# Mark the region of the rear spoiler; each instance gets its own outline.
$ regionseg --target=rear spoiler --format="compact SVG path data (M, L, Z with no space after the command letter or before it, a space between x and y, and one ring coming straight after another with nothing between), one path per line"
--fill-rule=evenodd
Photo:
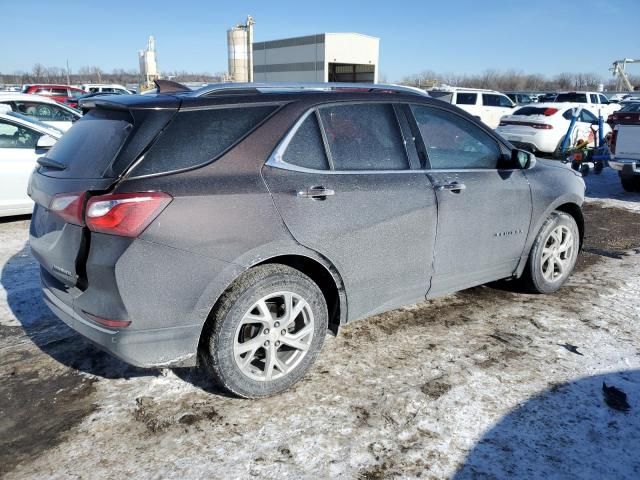
M177 82L172 81L168 80L163 80L156 79L154 82L157 88L157 93L161 94L164 93L190 92L192 90L186 86Z

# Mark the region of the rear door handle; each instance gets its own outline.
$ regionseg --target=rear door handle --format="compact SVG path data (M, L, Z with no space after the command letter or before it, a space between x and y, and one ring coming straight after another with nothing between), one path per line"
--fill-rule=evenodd
M452 183L448 183L435 185L435 189L438 191L450 191L454 193L460 193L461 191L466 189L466 185L461 183L455 182L450 182Z
M328 196L332 196L335 195L335 191L331 189L325 188L321 186L314 186L304 190L298 191L296 196L303 198L320 199L324 199Z

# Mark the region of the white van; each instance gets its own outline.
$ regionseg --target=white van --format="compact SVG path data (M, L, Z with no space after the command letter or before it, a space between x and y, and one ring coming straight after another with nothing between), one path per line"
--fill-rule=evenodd
M483 89L476 89L445 86L441 86L428 90L429 95L434 98L451 103L461 108L481 120L491 128L494 129L498 127L502 116L511 114L516 104L506 95L496 91Z
M124 94L130 94L131 92L121 85L115 84L84 84L79 87L87 93L101 93Z

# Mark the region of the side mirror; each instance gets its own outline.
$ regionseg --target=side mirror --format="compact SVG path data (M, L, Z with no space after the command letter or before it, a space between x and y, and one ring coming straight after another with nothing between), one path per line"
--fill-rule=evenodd
M36 149L41 150L48 150L55 145L55 144L57 140L54 138L48 135L42 135L38 140L36 145Z
M536 162L536 158L532 153L517 149L513 149L511 153L511 158L512 164L516 168L525 169L529 169L533 167Z

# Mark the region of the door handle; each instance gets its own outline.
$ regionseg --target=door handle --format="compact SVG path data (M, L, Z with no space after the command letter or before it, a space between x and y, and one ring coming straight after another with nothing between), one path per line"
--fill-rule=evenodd
M450 191L454 193L460 193L461 191L466 189L466 185L461 183L455 182L450 182L452 183L441 184L435 185L435 189L438 191Z
M327 196L331 196L335 195L335 190L325 188L321 186L314 186L304 190L298 191L297 196L302 198L321 199L326 199Z

